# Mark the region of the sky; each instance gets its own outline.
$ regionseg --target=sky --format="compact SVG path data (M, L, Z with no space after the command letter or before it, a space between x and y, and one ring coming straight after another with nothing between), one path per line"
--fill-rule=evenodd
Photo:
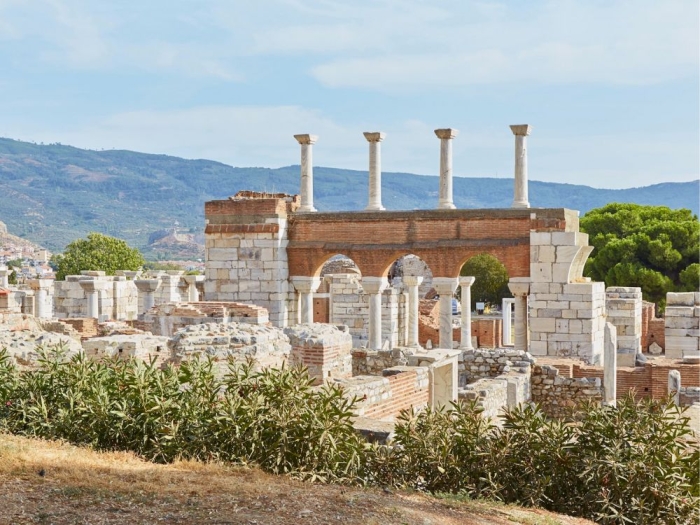
M449 127L460 130L453 143L455 176L472 177L513 177L514 141L509 124L531 124L528 148L530 179L617 189L698 178L700 171L700 10L698 0L515 0L509 1L465 0L0 0L0 137L97 149L123 149L215 160L235 166L281 167L299 163L299 147L292 135L306 132L320 136L314 148L314 165L367 170L369 148L362 131L385 131L382 147L382 171L435 175L439 164L439 141L432 130Z

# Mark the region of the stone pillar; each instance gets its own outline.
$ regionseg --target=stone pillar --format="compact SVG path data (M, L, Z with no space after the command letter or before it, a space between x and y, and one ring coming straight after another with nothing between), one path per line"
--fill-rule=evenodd
M364 132L365 137L369 143L369 195L368 206L364 209L367 211L381 211L386 209L382 206L381 190L381 147L380 142L384 139L385 134L381 132Z
M382 342L381 338L382 330L381 293L388 287L388 282L386 277L377 277L370 276L362 278L361 283L364 290L369 296L369 331L368 350L382 350Z
M301 146L301 205L296 212L313 212L317 211L313 202L313 166L312 147L316 142L318 138L316 135L303 134L293 136Z
M49 292L53 283L53 279L33 279L28 281L28 284L35 293L35 307L36 317L41 318L52 318L52 314L49 301Z
M197 275L184 275L183 278L188 285L187 294L188 294L187 298L188 302L199 302L199 292L196 285L198 281L203 281L205 276Z
M25 292L22 298L21 311L24 314L35 315L35 298L32 292Z
M456 278L444 277L434 277L432 283L434 288L439 295L439 348L452 350L453 346L452 304L453 295L460 281Z
M604 390L604 404L611 406L616 406L616 386L617 352L617 328L611 323L606 323L604 330L605 335L604 346L604 360L603 358L604 374L603 382Z
M83 279L78 281L81 287L87 295L87 317L94 318L99 320L99 291L104 288L105 282L94 280L96 279Z
M671 370L668 374L668 395L672 396L674 403L678 406L680 402L681 376L679 370Z
M403 275L403 282L408 288L408 324L407 347L420 348L419 337L419 287L423 280L423 276L409 276Z
M514 189L514 198L511 208L529 208L530 206L528 199L528 185L527 156L526 137L530 134L531 126L525 124L523 125L511 125L510 127L515 137L515 166Z
M471 331L471 285L475 282L475 277L471 276L459 277L459 283L461 287L461 340L460 349L465 350L473 350Z
M441 141L440 155L439 196L438 209L453 209L456 207L453 202L453 183L452 179L453 175L452 168L452 139L458 135L458 129L447 128L445 129L439 129L435 130L435 134Z
M528 297L530 285L529 278L511 278L508 284L510 290L513 294L515 298L515 324L514 329L515 333L514 348L516 350L529 351L528 310Z
M155 293L162 281L158 278L154 279L135 279L134 282L138 290L139 295L143 297L142 314L148 312L155 304Z
M299 294L300 296L300 303L299 322L302 324L308 324L313 323L313 295L320 285L321 279L318 277L295 276L290 278L292 284Z
M12 272L13 270L8 269L8 267L3 265L1 266L0 267L0 287L4 288L8 288L9 286L9 276Z
M502 301L502 326L503 340L502 342L503 346L512 346L511 340L512 338L511 326L512 320L512 315L514 303L514 299L508 298L504 298Z

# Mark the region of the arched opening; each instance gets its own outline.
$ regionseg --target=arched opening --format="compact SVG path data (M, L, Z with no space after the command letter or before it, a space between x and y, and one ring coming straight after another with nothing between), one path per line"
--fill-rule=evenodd
M462 300L461 292L466 287L460 287L456 293L462 308L469 308L472 340L476 336L477 346L493 348L512 345L513 334L512 323L512 295L508 287L510 277L506 266L496 257L488 253L482 253L472 257L465 261L460 270L460 277L474 277L473 283L468 287L469 301Z

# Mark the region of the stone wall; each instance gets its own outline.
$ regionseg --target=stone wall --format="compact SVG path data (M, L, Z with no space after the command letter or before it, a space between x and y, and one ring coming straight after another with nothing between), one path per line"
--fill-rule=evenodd
M690 406L696 403L700 403L700 387L694 387L681 387L679 394L679 406Z
M325 277L329 286L330 320L332 324L348 326L353 339L353 347L360 348L366 346L368 341L369 297L364 291L361 284L361 277L354 273L329 275ZM405 327L403 322L406 300L406 295L396 288L389 287L382 294L382 341L389 341L390 349L405 343Z
M153 336L149 334L134 334L130 335L116 335L105 337L96 337L83 342L83 346L86 356L95 359L117 358L122 359L136 358L149 362L153 360L156 367L162 367L171 361L172 354L168 344L170 339L160 336Z
M343 388L346 396L358 398L358 402L355 409L358 416L381 420L393 420L403 409L411 409L420 410L427 406L429 399L429 372L427 367L392 367L383 372L383 377L371 376L356 376L346 379L337 380L336 383Z
M268 326L239 323L208 323L199 325L191 325L177 332L171 340L170 345L176 362L193 357L210 356L214 360L217 372L222 374L226 372L228 359L232 358L234 362L245 362L249 359L253 361L256 369L267 367L280 368L289 361L292 348L287 335L280 329Z
M60 319L60 321L71 326L74 329L80 334L81 339L85 339L98 336L98 321L94 318L86 318L88 317L80 318L75 317L73 318Z
M296 322L296 294L288 279L287 244L288 215L298 208L300 203L300 196L246 192L241 192L226 200L210 201L205 204L205 215L207 222L205 229L205 300L252 303L267 308L273 326L283 327Z
M590 400L595 402L602 403L603 395L603 389L600 378L568 378L560 376L558 368L546 365L534 365L531 377L531 387L532 401L539 404L543 411L548 415L554 417L565 417L576 407L586 401Z
M268 324L269 320L267 309L258 306L229 302L199 302L195 303L166 303L157 305L144 315L142 320L134 322L134 326L142 330L151 332L155 335L172 336L181 329L191 325L211 323L227 323L231 322L253 324Z
M408 363L407 350L405 349L397 348L385 351L355 350L352 353L352 375L381 375L383 370L396 366L403 366Z
M136 319L139 311L139 302L138 291L134 283L121 276L105 276L103 272L84 272L84 275L67 276L64 281L55 281L54 286L54 296L53 300L54 312L54 317L61 318L87 317L87 295L80 285L79 280L97 280L103 283L103 287L98 296L98 309L100 322L108 319L121 320L131 320Z
M308 368L311 376L317 384L334 379L348 378L352 376L352 338L346 326L337 327L325 324L311 324L309 325L297 325L283 329L292 346L291 353L292 362L302 364Z
M607 321L616 327L617 339L617 366L634 366L636 354L641 353L642 347L642 292L640 287L607 287L606 294Z
M459 390L459 399L466 401L475 401L477 407L482 410L482 417L486 418L497 424L499 415L508 405L508 382L502 378L496 378L494 379L480 379L473 383L467 385Z
M665 319L665 356L671 358L681 358L687 356L700 356L700 292L687 292L685 293L668 293L666 302Z
M527 373L535 361L529 353L512 349L505 349L485 350L478 349L464 351L460 354L459 365L459 375L460 385L466 385L483 378L492 378L506 374L510 372Z
M574 231L556 232L544 232L532 231L530 235L530 295L529 299L530 335L530 350L533 355L549 356L578 357L589 363L602 363L605 317L605 283L588 282L582 275L584 264L593 247L588 246L588 235L579 232L577 223Z

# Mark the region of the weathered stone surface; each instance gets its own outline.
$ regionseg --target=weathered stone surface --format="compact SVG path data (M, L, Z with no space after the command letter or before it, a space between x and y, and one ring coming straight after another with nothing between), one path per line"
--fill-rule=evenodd
M62 345L66 348L69 356L83 351L79 341L68 335L44 331L41 324L35 317L25 314L5 314L0 317L0 348L5 348L10 356L14 358L17 364L21 366L31 367L35 366L39 357L37 350L41 347L47 347Z

